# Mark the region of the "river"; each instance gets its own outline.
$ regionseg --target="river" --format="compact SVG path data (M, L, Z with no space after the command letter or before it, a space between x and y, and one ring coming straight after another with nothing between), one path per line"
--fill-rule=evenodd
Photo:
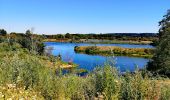
M74 47L77 46L87 46L91 45L104 46L117 46L129 48L153 48L153 46L149 45L142 45L124 44L98 44L80 43L70 43L52 42L45 42L46 48L51 47L53 47L52 53L55 57L56 56L60 54L62 56L62 60L68 62L72 62L77 64L80 66L77 68L82 68L88 70L88 71L92 71L96 66L102 66L107 63L114 62L116 67L122 72L129 71L134 71L137 66L141 69L141 68L145 67L145 66L149 60L150 59L145 58L133 57L122 56L108 57L97 55L91 55L75 53L74 51Z

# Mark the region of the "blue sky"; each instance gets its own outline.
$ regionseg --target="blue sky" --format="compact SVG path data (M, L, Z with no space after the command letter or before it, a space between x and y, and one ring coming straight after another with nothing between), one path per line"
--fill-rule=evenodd
M42 34L46 34L67 33L65 32L74 33L100 33L133 32L157 32L159 28L158 23L162 18L162 17L170 7L170 0L0 0L0 28L4 28L10 32L14 31L17 32L25 32L28 28L34 27L36 33Z

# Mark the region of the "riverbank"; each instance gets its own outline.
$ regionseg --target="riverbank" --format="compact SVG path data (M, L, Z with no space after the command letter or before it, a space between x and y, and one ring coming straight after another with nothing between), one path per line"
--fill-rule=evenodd
M130 98L149 99L151 100L156 98L157 99L164 100L163 98L167 98L165 100L169 100L169 89L170 91L169 83L169 79L153 77L145 71L141 71L137 69L133 74L131 72L127 72L122 75L116 67L111 65L107 64L99 68L99 67L94 70L84 77L80 77L80 74L75 75L75 73L69 73L64 75L60 73L60 69L54 71L55 67L62 66L64 62L62 62L60 57L59 58L45 54L43 55L39 55L26 49L21 47L20 45L15 43L11 44L7 43L0 43L1 48L0 49L0 58L1 56L0 63L0 99L8 100L19 99L27 99L50 100L52 99L57 100L72 100L70 99L76 100L89 98L90 99L104 99L109 97L114 100L121 100L125 98ZM83 73L86 70L80 69L79 72ZM69 62L68 65L73 63ZM129 95L123 95L125 94L131 94Z
M47 65L50 69L51 68L55 70L60 68L63 69L70 69L78 67L78 65L73 63L65 62L57 60L54 62L52 62L47 59L48 60L43 60L44 63L45 61L46 67Z
M74 48L75 52L79 53L92 54L96 54L106 56L111 56L113 55L118 56L127 56L138 57L151 58L153 55L154 49L142 48L125 48L113 46L77 46Z
M5 58L7 54L9 54L13 55L17 53L19 53L20 56L17 57L20 58L24 59L25 56L32 57L36 58L34 59L39 59L42 64L46 66L54 69L55 70L59 68L64 69L77 68L75 67L79 66L71 62L65 62L61 60L58 60L57 57L50 57L43 55L38 55L32 54L26 49L22 48L20 44L15 43L10 47L12 48L9 48L9 44L7 43L0 43L0 47L3 47L1 48L0 49L0 58L3 58L1 59ZM15 51L16 48L17 51ZM10 59L10 58L11 57L7 58ZM12 50L13 48L14 50Z
M86 43L101 44L139 44L144 45L151 44L154 42L150 41L140 41L126 40L109 40L95 39L84 39L74 40L74 41L70 39L45 39L42 41L47 42L64 42L79 43Z

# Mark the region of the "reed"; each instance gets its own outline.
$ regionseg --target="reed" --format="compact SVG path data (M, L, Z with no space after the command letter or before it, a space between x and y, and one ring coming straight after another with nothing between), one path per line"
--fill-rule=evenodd
M75 52L79 53L94 54L102 55L107 56L111 55L122 56L127 56L142 57L151 58L153 55L154 49L144 48L127 48L112 46L77 46L74 48Z

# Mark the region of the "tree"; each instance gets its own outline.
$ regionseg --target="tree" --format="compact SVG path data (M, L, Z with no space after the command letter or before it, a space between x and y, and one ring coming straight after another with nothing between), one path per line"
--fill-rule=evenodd
M39 36L31 33L33 33L33 31L27 30L25 34L18 39L18 43L20 43L21 44L23 48L27 48L30 52L37 53L41 55L44 53L44 48L45 46L42 40L42 37Z
M31 34L31 31L29 30L27 30L25 34L28 36L32 35Z
M148 68L148 70L161 75L165 75L169 77L170 77L170 11L169 9L167 13L163 18L163 20L159 22L160 26L159 32L158 37L159 35L158 46L156 48L155 54L151 61L148 64L147 70Z
M71 37L72 36L68 33L66 33L65 35L65 39L66 38L70 39Z
M7 34L6 30L2 29L0 29L0 35L4 36L8 35Z

